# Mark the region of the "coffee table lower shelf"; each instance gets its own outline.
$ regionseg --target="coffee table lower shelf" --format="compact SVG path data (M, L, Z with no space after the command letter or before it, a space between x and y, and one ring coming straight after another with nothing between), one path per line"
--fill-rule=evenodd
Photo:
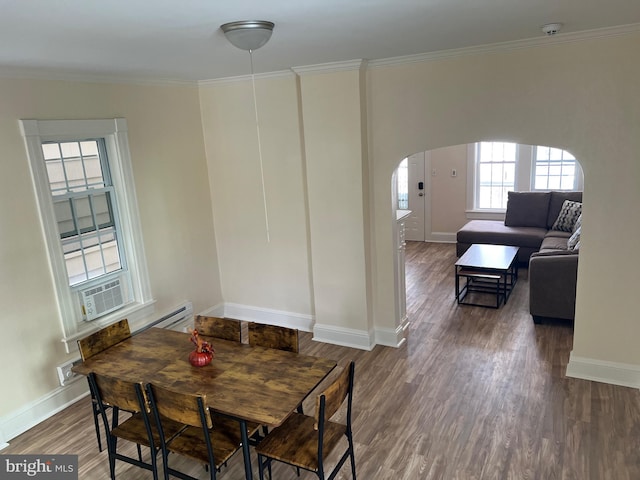
M517 279L517 273L512 269L504 273L486 271L482 270L456 269L456 298L458 304L495 308L499 308L502 303L506 303L509 296ZM487 294L491 294L495 296L495 305L465 300L473 293ZM463 283L459 280L463 278Z

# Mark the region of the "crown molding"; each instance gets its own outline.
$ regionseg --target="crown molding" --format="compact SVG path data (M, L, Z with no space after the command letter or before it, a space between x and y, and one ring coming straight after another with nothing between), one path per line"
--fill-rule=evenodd
M230 77L226 77L215 79L202 80L197 82L198 86L210 86L230 84L247 81L251 81L251 74L246 75L236 76ZM265 79L276 78L291 77L295 74L290 70L282 70L284 71L269 72L257 74L254 75L255 79Z
M373 68L377 67L424 62L456 57L490 53L496 53L520 49L585 41L597 38L619 36L640 32L640 23L603 28L570 33L561 33L551 36L538 37L514 41L504 42L430 52L426 53L373 60L369 61L368 65Z
M293 67L291 68L296 74L300 76L312 74L326 73L330 73L359 70L367 65L367 61L363 59L357 59L355 60L345 61L305 66Z

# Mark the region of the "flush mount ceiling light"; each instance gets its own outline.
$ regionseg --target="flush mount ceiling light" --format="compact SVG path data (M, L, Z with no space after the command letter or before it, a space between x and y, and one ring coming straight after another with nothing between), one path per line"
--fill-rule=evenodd
M245 21L237 21L224 24L220 27L231 44L243 50L254 51L267 43L271 36L274 27L274 23L269 21L251 20Z
M223 24L219 27L224 33L228 41L237 48L249 51L253 97L258 148L258 153L263 201L265 222L266 237L267 243L270 243L270 238L268 212L265 183L258 110L253 63L253 51L266 44L271 37L274 26L274 22L259 20L249 20L245 21L237 21Z
M546 24L541 27L542 32L549 36L555 35L555 34L559 33L564 24L560 23L548 23L550 24Z

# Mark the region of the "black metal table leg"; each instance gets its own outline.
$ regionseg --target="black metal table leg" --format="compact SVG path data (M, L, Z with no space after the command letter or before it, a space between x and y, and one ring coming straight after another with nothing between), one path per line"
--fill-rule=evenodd
M247 425L246 420L240 419L240 423L242 444L243 455L245 468L245 476L246 480L253 480L252 471L250 454L249 445L249 440L247 430Z

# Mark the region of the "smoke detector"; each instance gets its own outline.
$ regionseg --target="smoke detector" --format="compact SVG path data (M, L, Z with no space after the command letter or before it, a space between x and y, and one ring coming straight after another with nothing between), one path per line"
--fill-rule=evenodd
M551 36L557 34L561 29L563 25L562 23L548 23L550 24L546 24L541 27L542 32L549 36Z

